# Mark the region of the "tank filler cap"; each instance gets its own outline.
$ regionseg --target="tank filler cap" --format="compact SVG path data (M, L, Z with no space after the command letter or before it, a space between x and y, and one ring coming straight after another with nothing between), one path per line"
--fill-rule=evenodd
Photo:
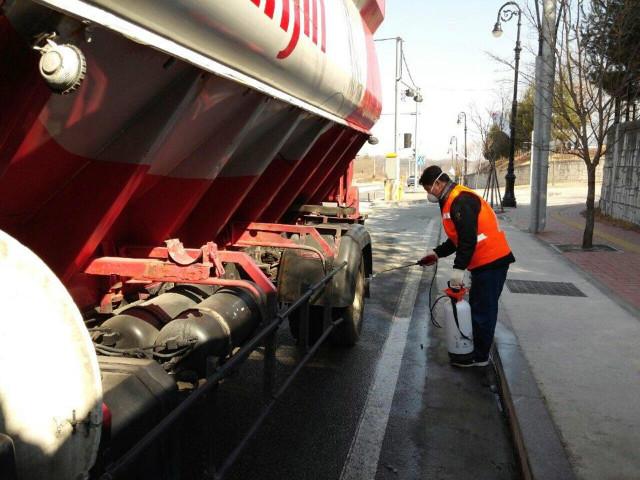
M75 91L83 81L86 71L86 60L80 49L73 45L67 44L57 44L50 38L48 38L45 45L39 49L41 53L39 68L41 74L51 89L56 92L65 95Z

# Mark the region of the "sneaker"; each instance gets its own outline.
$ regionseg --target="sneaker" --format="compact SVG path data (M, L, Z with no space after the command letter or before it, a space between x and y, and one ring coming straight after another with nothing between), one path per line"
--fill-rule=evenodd
M489 357L485 360L480 360L471 358L469 359L464 359L452 361L451 365L464 368L469 367L486 367L489 363Z

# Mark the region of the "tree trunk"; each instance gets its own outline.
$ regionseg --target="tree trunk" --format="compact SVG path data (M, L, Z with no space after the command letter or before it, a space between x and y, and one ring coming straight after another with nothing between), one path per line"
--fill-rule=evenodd
M586 220L585 229L583 234L582 249L590 249L593 245L593 237L595 218L595 190L596 170L597 162L594 161L592 165L587 165L588 183L588 188L586 204Z

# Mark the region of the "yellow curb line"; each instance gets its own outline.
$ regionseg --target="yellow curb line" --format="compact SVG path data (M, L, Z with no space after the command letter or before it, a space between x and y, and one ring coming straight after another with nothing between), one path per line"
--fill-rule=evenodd
M630 251L636 253L640 253L640 247L639 247L633 243L618 238L612 235L598 231L599 230L594 229L594 236L601 238L621 247L625 250ZM567 225L575 228L579 230L584 230L584 225L579 222L572 220L567 219L560 215L556 213L551 213L551 216L555 219Z

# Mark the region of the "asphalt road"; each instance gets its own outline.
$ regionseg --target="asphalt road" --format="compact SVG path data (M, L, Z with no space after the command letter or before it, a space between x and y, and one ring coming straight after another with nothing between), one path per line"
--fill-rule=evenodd
M310 479L341 480L403 478L472 479L516 479L515 463L505 423L494 393L492 375L482 371L458 371L449 366L442 333L429 324L428 293L434 270L413 267L376 276L371 283L371 298L367 299L363 332L358 345L352 348L323 347L296 379L232 470L230 479ZM374 242L374 272L419 259L426 247L435 245L439 236L438 208L421 202L401 207L374 208L367 223ZM256 353L238 373L222 385L213 405L214 415L215 454L219 462L248 429L260 408L262 400L262 365L260 353ZM278 372L280 380L294 368L299 353L286 327L279 331Z

